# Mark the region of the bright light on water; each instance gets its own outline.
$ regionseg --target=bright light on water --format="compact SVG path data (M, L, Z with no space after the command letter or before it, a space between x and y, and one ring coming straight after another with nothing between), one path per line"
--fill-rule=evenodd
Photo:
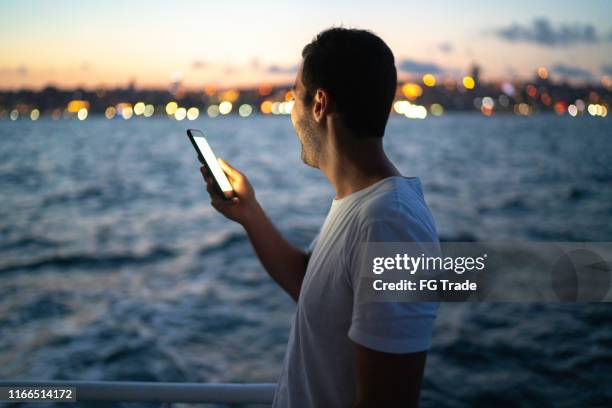
M400 114L404 114L406 111L406 110L410 104L409 102L404 100L399 100L401 101L396 101L393 106L394 109L396 113Z
M88 111L86 108L82 108L78 111L77 115L78 119L82 121L85 120L88 116Z
M495 103L495 102L491 97L487 96L482 99L482 104L481 106L487 109L491 109L494 107Z
M145 107L144 113L144 117L151 117L154 113L154 106L151 104L147 104Z
M111 106L109 107L107 107L105 111L105 117L108 119L113 119L116 115L116 111L115 107Z
M292 110L294 106L295 102L294 100L290 100L282 103L283 106L283 110L282 108L284 114L291 114Z
M219 106L217 105L210 105L207 109L207 114L209 117L214 118L218 116L220 112L219 110Z
M427 110L424 106L412 104L409 104L406 108L404 112L404 114L407 118L412 119L425 119L427 116Z
M199 109L196 107L192 107L187 110L187 119L190 120L194 120L198 118L199 116Z
M232 103L228 101L224 101L220 103L219 108L219 112L223 115L229 114L231 112L232 108Z
M268 100L264 100L260 106L261 113L268 114L272 113L272 101Z
M239 108L239 115L242 117L247 117L251 115L253 110L252 106L248 104L241 104Z
M145 104L142 102L137 102L134 106L134 114L138 116L144 114L145 110Z
M133 108L129 105L123 105L121 109L120 108L121 113L121 117L122 116L124 120L129 120L133 115Z
M178 109L178 105L176 102L172 101L167 104L165 109L167 114L171 116L175 114L176 110Z
M185 108L184 107L180 107L175 111L174 115L175 119L179 121L183 120L187 116L187 112Z
M442 105L437 103L435 103L430 106L430 111L432 115L436 116L440 116L443 114L444 110Z

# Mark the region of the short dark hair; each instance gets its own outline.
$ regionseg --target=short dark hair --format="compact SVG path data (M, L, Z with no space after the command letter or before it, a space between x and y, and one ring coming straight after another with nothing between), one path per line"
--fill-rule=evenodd
M322 88L331 94L335 103L336 110L341 116L346 127L359 137L383 137L385 128L397 88L397 74L393 53L381 38L367 30L333 27L318 34L303 50L302 80L306 89L305 103L309 106L317 89Z

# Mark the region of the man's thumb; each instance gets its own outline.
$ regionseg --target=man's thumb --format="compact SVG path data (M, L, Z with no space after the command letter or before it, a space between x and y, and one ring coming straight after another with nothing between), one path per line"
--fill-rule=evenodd
M237 170L231 166L224 160L222 158L218 158L218 161L223 171L227 174L233 179L236 179L240 177L241 173Z

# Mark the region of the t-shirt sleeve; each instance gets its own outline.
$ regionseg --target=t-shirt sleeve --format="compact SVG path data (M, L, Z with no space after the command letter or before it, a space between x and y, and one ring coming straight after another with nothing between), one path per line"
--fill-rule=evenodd
M363 245L355 245L350 257L351 273L351 280L353 288L353 309L351 323L348 334L349 338L356 343L374 350L391 353L408 353L417 352L429 349L434 321L439 304L438 302L376 301L369 301L363 297L364 291L360 290L359 285L368 283L360 278L357 265L363 252ZM400 219L389 219L371 222L363 228L359 238L359 242L413 242L417 240L410 232L410 225Z

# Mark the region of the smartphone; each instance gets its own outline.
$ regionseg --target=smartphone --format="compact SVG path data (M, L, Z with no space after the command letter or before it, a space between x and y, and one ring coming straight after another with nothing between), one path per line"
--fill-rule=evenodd
M226 175L220 166L215 155L207 141L202 131L194 129L188 129L187 134L198 155L199 160L206 168L208 175L212 175L213 181L213 187L216 193L222 198L229 200L234 196L234 191Z

